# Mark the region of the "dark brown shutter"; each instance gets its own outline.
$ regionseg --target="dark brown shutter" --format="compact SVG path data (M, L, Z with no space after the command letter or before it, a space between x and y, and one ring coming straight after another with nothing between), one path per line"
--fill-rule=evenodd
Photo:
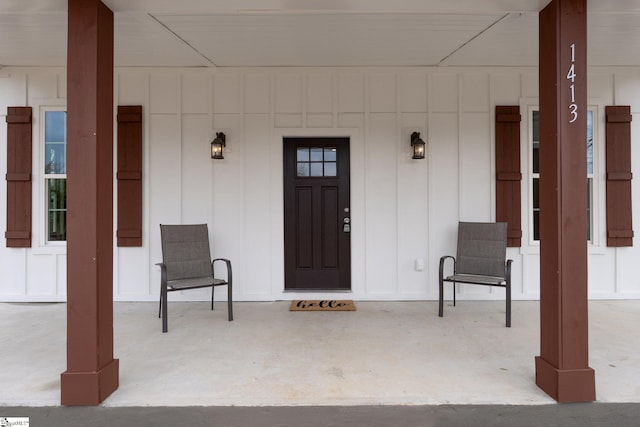
M119 106L117 115L118 129L118 160L117 183L118 204L117 227L117 246L142 246L142 106Z
M6 118L7 126L7 172L6 176L7 186L7 226L5 235L7 247L31 247L32 201L32 111L31 107L9 107Z
M522 175L520 169L520 124L521 118L519 106L496 106L496 128L495 132L496 144L495 150L496 154L496 222L508 222L508 247L521 247L522 232L521 227L521 183Z
M632 246L633 242L632 217L631 164L631 122L632 118L629 106L606 106L606 186L607 246L615 247Z

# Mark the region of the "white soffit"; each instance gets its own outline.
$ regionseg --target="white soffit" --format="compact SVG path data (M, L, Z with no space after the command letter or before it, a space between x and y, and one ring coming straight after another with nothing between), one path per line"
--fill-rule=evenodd
M261 14L217 15L173 15L155 16L161 23L217 66L351 66L436 65L449 54L500 19L501 15L383 14L287 14L283 15Z

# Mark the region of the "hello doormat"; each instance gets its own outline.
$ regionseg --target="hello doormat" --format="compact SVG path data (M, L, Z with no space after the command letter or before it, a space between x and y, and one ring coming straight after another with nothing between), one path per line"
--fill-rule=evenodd
M290 311L356 311L355 303L351 300L293 300L290 307Z

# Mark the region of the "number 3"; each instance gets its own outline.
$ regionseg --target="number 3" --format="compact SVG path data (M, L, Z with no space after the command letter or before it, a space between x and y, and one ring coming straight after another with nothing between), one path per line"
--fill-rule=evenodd
M575 104L571 104L569 105L570 113L572 116L571 120L569 120L569 123L572 123L576 121L578 116L577 110L578 108L579 107Z

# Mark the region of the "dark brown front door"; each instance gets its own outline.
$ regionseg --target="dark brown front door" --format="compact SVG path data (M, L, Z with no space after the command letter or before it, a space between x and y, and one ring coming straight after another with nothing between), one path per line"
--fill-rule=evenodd
M350 221L349 168L349 138L284 138L284 200L285 290L349 290L351 286L350 233L352 225Z

